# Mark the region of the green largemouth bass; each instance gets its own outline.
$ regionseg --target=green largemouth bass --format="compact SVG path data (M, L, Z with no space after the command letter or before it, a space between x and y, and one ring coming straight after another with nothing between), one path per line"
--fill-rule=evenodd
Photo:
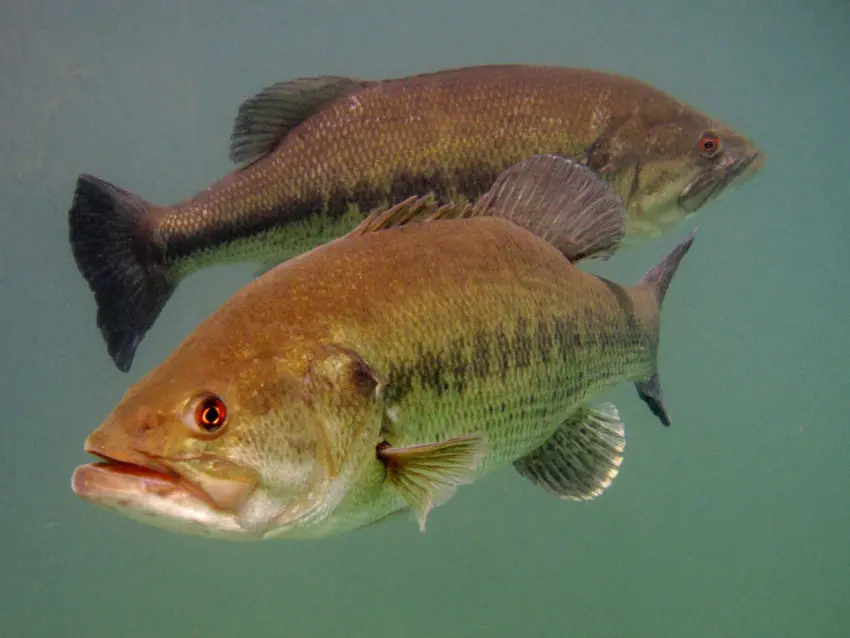
M239 261L278 262L349 232L372 210L395 204L411 196L434 192L442 203L472 201L488 190L500 172L535 154L553 153L578 159L609 181L627 205L626 241L650 238L673 226L743 176L753 174L764 161L753 143L713 119L640 81L598 71L555 67L509 65L463 68L385 81L370 81L336 77L304 78L271 86L241 105L232 136L231 158L242 166L201 192L173 206L158 207L91 175L80 175L70 213L70 240L75 260L93 292L97 306L97 321L114 363L124 372L130 368L136 349L180 281L192 272L216 264Z
M526 478L564 499L587 500L603 493L619 470L625 441L623 425L614 406L592 408L588 402L603 389L625 380L635 381L640 396L666 426L671 422L662 397L656 361L661 305L670 281L693 239L687 240L630 289L580 270L573 262L613 250L625 232L623 203L591 170L557 156L536 156L508 170L475 206L443 205L417 198L370 217L353 232L285 262L249 283L198 327L173 354L130 389L105 422L88 437L85 448L103 461L78 467L71 483L78 496L144 522L178 531L239 540L321 537L360 528L402 511L412 511L423 530L430 511L448 499L458 486L512 463ZM558 246L542 238L551 231Z

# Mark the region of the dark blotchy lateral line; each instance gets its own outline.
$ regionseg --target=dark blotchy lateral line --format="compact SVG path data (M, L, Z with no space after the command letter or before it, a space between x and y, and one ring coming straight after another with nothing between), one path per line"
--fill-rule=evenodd
M480 330L475 332L471 340L461 337L453 339L445 349L439 351L425 350L420 344L411 363L390 365L385 398L390 405L399 402L417 386L441 396L448 392L463 393L471 380L485 378L494 373L503 382L510 371L520 371L539 361L544 364L556 361L567 362L578 348L593 348L630 339L629 332L625 334L586 331L581 333L574 318L556 317L549 321L538 319L534 324L536 329L529 333L529 320L521 316L517 321L512 336L503 329L487 332ZM589 308L583 318L584 325L594 325L599 319ZM593 383L599 379L586 379L580 370L576 375L575 383ZM629 306L628 319L630 329L635 323ZM605 373L601 369L594 377Z
M488 190L499 173L483 166L475 166L467 169L451 172L437 172L430 176L407 172L399 174L393 181L390 189L377 188L369 182L360 182L351 188L339 187L329 191L317 191L307 198L286 200L274 209L243 214L238 210L219 212L223 221L205 228L200 232L176 232L166 238L166 245L157 247L162 261L173 262L205 250L241 239L250 239L269 231L306 221L313 215L322 215L327 222L337 221L353 203L358 205L364 217L371 211L387 203L393 205L415 195L434 193L443 204L455 193L474 200Z

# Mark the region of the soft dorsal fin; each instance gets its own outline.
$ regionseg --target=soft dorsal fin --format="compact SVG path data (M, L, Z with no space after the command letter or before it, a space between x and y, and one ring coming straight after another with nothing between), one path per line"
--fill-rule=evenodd
M620 196L593 171L567 158L554 155L536 155L510 167L500 174L490 189L474 205L454 203L440 204L432 192L411 197L389 208L372 213L350 234L358 235L411 224L440 220L488 216L506 219L544 239L556 247L573 263L592 257L606 257L615 251L625 232L625 208Z
M295 127L324 106L343 96L371 85L373 81L334 76L317 76L319 77L300 78L267 87L240 105L231 136L230 159L235 163L250 163L266 155Z
M556 155L548 154L533 156L506 169L497 179L489 191L476 203L474 214L506 218L552 244L574 263L590 257L606 258L615 251L625 233L626 209L620 196L592 170L568 158Z

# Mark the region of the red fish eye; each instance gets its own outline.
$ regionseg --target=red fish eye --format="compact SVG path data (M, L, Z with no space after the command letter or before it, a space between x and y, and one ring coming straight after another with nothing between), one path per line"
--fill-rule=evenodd
M210 395L199 400L195 409L195 424L203 431L210 433L214 433L223 427L225 423L227 414L227 409L223 401L217 396Z
M718 137L710 133L706 133L699 139L698 147L701 154L706 157L713 157L720 151L720 141Z

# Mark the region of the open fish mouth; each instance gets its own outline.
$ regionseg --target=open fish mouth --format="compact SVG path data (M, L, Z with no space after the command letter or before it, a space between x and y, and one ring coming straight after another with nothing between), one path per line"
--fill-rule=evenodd
M102 461L82 465L76 468L72 477L72 490L83 499L106 505L132 507L147 498L156 497L163 499L187 498L199 501L211 508L216 508L216 504L202 489L173 472L159 468L103 457Z
M250 540L251 534L240 526L236 516L217 507L215 501L203 490L192 482L169 470L104 457L103 461L77 466L72 477L72 488L79 497L101 507L112 510L138 522L174 532L237 540Z
M72 487L81 498L93 501L114 500L123 494L129 505L143 506L156 497L184 502L195 501L194 507L204 507L225 514L237 513L258 486L259 478L256 473L225 460L203 455L196 455L170 459L154 456L134 449L105 446L87 443L85 450L102 460L78 467L73 474Z
M729 186L734 183L739 186L755 174L764 164L764 155L757 151L742 159L731 161L720 165L708 171L701 173L684 188L678 199L679 206L688 213L693 213L710 201L714 199Z

